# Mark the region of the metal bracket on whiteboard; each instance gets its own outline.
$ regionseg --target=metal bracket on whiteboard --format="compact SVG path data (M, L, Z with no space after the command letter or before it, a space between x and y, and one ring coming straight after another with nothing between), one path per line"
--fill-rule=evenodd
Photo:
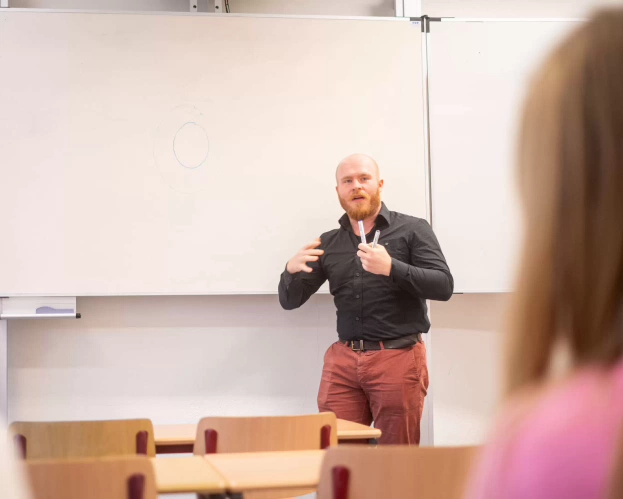
M9 0L0 0L0 8L8 8L9 6Z
M425 15L420 18L412 18L412 20L416 20L421 19L422 23L422 32L425 33L430 33L430 23L433 22L441 22L442 18L440 17L430 17L427 15Z
M76 297L13 297L11 298L0 298L0 320L11 319L17 319L72 318L77 319L81 318L81 314L77 312Z

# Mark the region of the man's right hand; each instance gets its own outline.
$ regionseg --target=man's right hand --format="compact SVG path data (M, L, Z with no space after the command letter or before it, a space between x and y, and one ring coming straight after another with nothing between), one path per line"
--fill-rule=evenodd
M297 254L291 259L287 263L286 269L291 275L302 271L310 273L314 270L307 265L307 262L318 261L320 256L324 253L324 250L316 249L321 243L320 237L301 248Z

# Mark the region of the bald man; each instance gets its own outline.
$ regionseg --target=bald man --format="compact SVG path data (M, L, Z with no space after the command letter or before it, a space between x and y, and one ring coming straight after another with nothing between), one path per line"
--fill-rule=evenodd
M420 336L430 329L425 299L448 300L453 293L453 279L437 240L429 224L424 220L388 210L381 198L384 184L375 161L366 155L356 154L341 160L336 171L336 189L341 206L347 212L339 219L339 228L327 232L305 246L288 262L279 282L279 297L282 307L289 310L300 307L328 279L337 310L337 326L338 340L326 351L318 398L319 411L332 411L340 418L368 425L372 423L383 432L379 444L420 444L420 421L429 382L425 347ZM381 232L377 247L360 244L359 220L363 221L367 241L371 241L377 229Z

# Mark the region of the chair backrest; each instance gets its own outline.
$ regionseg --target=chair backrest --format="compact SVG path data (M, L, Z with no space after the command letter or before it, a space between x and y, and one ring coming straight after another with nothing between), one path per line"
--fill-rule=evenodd
M337 445L336 417L334 413L321 413L312 415L290 416L244 417L209 417L201 419L198 425L194 449L194 454L200 455L217 452L221 453L300 450L310 450L326 448L330 445Z
M30 482L32 499L158 499L157 491L153 468L149 459L143 456L75 460L71 459L55 460L34 460L25 462L26 474Z
M386 499L413 497L420 499L457 499L462 498L469 468L479 447L428 447L402 446L381 446L377 448L358 446L341 446L328 449L322 466L317 499L369 499L382 497Z
M155 447L153 426L150 420L146 419L138 420L80 421L62 422L14 422L9 427L21 455L29 459L79 458L144 454L151 457L155 456Z

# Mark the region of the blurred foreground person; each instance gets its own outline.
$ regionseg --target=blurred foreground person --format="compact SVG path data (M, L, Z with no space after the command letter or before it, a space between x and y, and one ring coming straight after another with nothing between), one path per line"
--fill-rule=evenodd
M616 478L623 470L615 464L623 442L623 195L623 9L601 11L564 40L536 74L525 104L519 148L518 177L525 224L525 239L516 290L509 315L509 336L507 366L508 400L489 443L475 468L468 492L468 498L577 499L613 497ZM555 381L551 375L553 358L559 351L566 351L570 369Z

